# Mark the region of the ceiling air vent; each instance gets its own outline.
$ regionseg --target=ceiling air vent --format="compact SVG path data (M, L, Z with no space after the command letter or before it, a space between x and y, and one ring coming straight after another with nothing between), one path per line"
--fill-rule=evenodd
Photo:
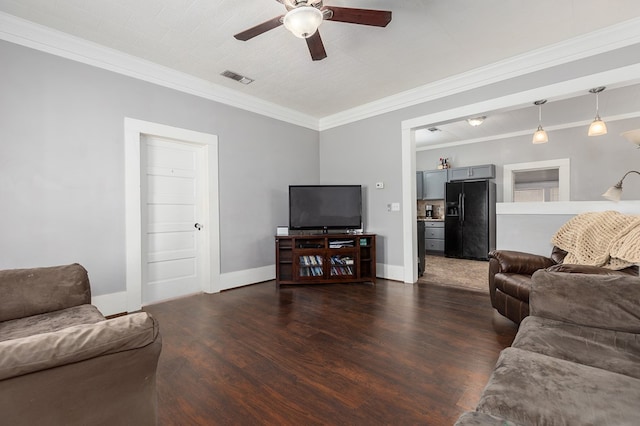
M225 70L225 71L221 73L221 75L239 82L246 85L249 84L255 80L252 79L234 72L233 71Z

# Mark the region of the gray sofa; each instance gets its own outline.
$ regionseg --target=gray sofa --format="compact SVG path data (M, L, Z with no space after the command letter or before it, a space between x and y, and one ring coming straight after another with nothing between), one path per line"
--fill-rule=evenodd
M6 270L0 272L0 423L11 425L133 425L156 425L157 407L155 375L162 344L157 322L147 313L136 313L107 320L91 302L90 286L87 271L79 264L54 267Z
M483 392L475 412L464 413L456 422L457 426L486 425L640 425L640 277L618 275L573 274L540 270L533 274L530 298L530 315L522 321L512 346L501 353L491 377Z

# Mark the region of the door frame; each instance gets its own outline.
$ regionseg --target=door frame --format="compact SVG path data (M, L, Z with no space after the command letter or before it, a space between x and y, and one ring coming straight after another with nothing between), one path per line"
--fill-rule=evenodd
M604 84L608 85L635 80L640 70L640 64L634 64L580 77L572 78L536 88L508 94L502 96L431 113L414 118L401 121L401 162L402 184L402 203L405 207L402 212L403 278L404 283L417 283L417 204L415 200L416 190L416 148L415 133L416 129L431 126L443 122L459 120L465 117L477 116L479 112L484 112L511 108L515 106L528 104L536 99L551 99L587 91L590 87L596 87ZM435 145L432 149L441 148Z
M141 182L143 166L140 162L143 136L154 136L178 141L200 146L204 148L205 166L204 174L208 190L204 198L207 221L203 230L207 233L204 238L209 240L205 245L210 252L205 257L209 262L202 267L202 291L206 293L220 292L220 241L218 171L218 137L214 135L126 117L124 121L125 166L125 230L126 252L126 276L127 312L139 311L142 306L142 292L143 280L142 265L145 258L142 227L144 210L142 205Z

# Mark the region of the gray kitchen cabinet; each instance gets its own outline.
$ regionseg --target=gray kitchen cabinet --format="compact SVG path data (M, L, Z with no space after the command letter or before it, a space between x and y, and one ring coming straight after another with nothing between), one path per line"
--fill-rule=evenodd
M463 167L458 167L449 169L448 180L451 181L472 180L483 179L491 179L495 178L495 164L489 164L487 165L482 165Z
M422 172L423 174L423 200L437 200L444 199L445 195L445 185L448 179L447 169L441 169L439 170L427 170Z
M430 252L444 252L444 236L445 230L443 221L425 221L425 251Z
M422 200L423 198L423 173L422 171L418 171L417 173L416 171L416 190L417 200Z

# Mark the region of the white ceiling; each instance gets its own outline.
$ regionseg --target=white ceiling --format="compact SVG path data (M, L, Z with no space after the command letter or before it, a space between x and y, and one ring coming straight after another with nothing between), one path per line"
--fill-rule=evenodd
M0 0L0 11L94 42L319 119L484 66L589 33L640 16L640 2L636 0L480 0L326 0L325 5L391 10L394 15L386 29L327 21L319 28L329 57L321 61L312 61L305 42L279 27L246 42L235 40L232 35L285 12L284 5L272 0ZM218 75L227 69L256 80L246 86Z

